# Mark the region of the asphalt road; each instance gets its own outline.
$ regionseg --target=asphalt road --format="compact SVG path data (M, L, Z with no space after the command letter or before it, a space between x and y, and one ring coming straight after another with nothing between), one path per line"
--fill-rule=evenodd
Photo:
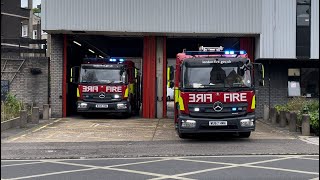
M1 160L1 179L9 179L13 180L24 179L61 180L67 179L70 180L89 180L102 179L123 180L125 179L132 180L153 179L151 180L170 179L181 179L185 180L198 179L235 179L239 180L262 179L268 180L273 179L281 180L292 179L303 180L318 179L319 175L319 156L305 155L248 155L240 155L236 156L203 156L183 157L131 158L83 159L27 160Z

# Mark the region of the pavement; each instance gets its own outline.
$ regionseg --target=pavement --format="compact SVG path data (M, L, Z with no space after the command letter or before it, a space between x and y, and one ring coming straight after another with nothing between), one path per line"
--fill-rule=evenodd
M58 180L69 179L67 180L90 179L103 179L122 180L127 179L134 180L151 179L149 180L176 179L188 180L199 179L235 179L239 180L262 179L272 179L283 180L287 179L308 180L314 180L319 178L319 156L309 155L249 155L239 155L235 156L204 156L182 157L163 157L115 158L83 159L65 159L20 160L1 160L1 179L10 179L12 180L25 179Z
M310 155L319 154L319 145L303 140L297 136L283 129L275 128L258 120L256 129L249 138L245 139L230 136L215 134L203 136L196 136L189 139L180 139L175 132L173 119L95 119L73 118L63 118L49 121L49 122L15 134L1 139L1 159L15 159L78 158L124 157L137 157L170 156L225 155L282 154L306 154Z
M48 180L57 179L61 180L66 179L150 179L154 180L167 179L182 179L186 180L195 179L249 179L304 179L312 180L319 179L319 137L301 136L297 133L291 133L285 128L280 128L263 121L257 121L255 130L249 138L240 138L230 135L213 134L202 136L195 136L188 139L180 139L175 132L173 119L146 119L135 117L130 119L112 118L95 118L87 119L79 117L45 120L36 126L32 125L25 129L11 129L1 133L1 179L41 179Z
M174 124L173 119L97 119L86 119L79 117L74 118L64 118L53 120L48 123L37 126L28 130L17 133L12 133L10 136L6 135L1 139L2 143L14 143L47 142L86 142L109 141L159 141L163 140L170 141L176 141L180 140L174 128ZM260 121L258 121L256 125L256 131L252 133L251 139L296 139L293 135L284 129L276 129ZM10 131L3 133L10 134ZM13 131L15 132L18 130L14 129Z

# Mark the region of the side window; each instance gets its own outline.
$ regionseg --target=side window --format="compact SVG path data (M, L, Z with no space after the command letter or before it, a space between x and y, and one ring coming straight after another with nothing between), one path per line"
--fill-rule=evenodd
M288 69L288 96L291 97L297 96L301 96L300 79L300 69Z
M37 39L37 30L33 30L33 39Z
M296 13L296 23L297 21L296 28L296 54L297 58L310 58L310 53L311 33L311 29L310 25L311 21L310 14L311 4L310 0L297 0Z
M319 69L317 68L302 68L301 71L301 92L302 96L314 98L317 97L319 97Z
M28 8L28 0L21 0L21 6L19 7L24 8Z
M20 36L24 37L27 37L28 35L28 25L22 25L22 35Z

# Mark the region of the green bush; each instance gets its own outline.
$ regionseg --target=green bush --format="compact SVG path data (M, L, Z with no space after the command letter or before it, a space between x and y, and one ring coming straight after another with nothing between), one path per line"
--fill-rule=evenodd
M298 117L297 117L298 122L297 122L299 126L301 126L302 120L302 115L304 114L308 114L310 117L310 125L311 127L318 136L319 134L319 100L311 100L304 102L303 106L300 107L300 109L298 113Z
M291 99L290 99L287 104L281 105L276 105L275 108L277 112L284 111L293 111L297 113L297 125L300 126L301 126L302 120L302 115L305 114L309 114L310 118L310 123L311 127L315 132L318 136L319 134L319 100L313 100L315 99L309 100L303 97L296 97Z
M9 93L6 98L6 99L1 105L1 121L7 120L10 119L17 117L19 117L20 110L24 109L23 104L22 102L18 100L15 96Z
M275 105L275 108L278 113L280 113L280 111L287 111L288 109L287 105L286 104L284 105Z
M304 105L309 101L305 100L307 99L303 97L295 97L291 99L290 99L286 105L288 111L299 112Z
M309 113L310 117L310 123L311 127L315 132L316 135L319 135L319 110L315 111L313 111Z

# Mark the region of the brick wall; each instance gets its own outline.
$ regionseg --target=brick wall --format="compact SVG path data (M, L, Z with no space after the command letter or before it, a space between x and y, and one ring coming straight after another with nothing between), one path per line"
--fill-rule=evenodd
M256 115L259 119L263 117L263 111L264 105L268 105L269 107L269 100L270 102L270 107L274 107L272 106L279 104L284 104L288 102L287 90L288 90L287 86L288 76L288 65L286 64L270 63L272 64L266 63L264 63L265 69L265 86L263 87L258 87L257 90L258 90L256 106ZM270 83L269 80L269 76L270 78ZM270 97L269 99L269 95L270 93Z
M51 89L50 93L51 101L51 113L52 117L62 117L63 113L62 112L62 96L63 64L63 36L61 35L57 35L53 34L51 36L50 53L51 51L50 58L50 85Z
M9 80L9 83L13 79L9 87L9 92L14 95L20 100L30 105L37 106L42 110L44 104L48 104L48 64L49 60L45 57L26 57L22 58L18 57L10 57L3 55L1 57L1 67L2 73L1 80ZM41 73L35 75L31 73L31 68L39 68L41 71ZM19 67L22 63L24 64L20 67L20 72L15 75L12 71L17 71ZM25 62L23 63L23 59Z

